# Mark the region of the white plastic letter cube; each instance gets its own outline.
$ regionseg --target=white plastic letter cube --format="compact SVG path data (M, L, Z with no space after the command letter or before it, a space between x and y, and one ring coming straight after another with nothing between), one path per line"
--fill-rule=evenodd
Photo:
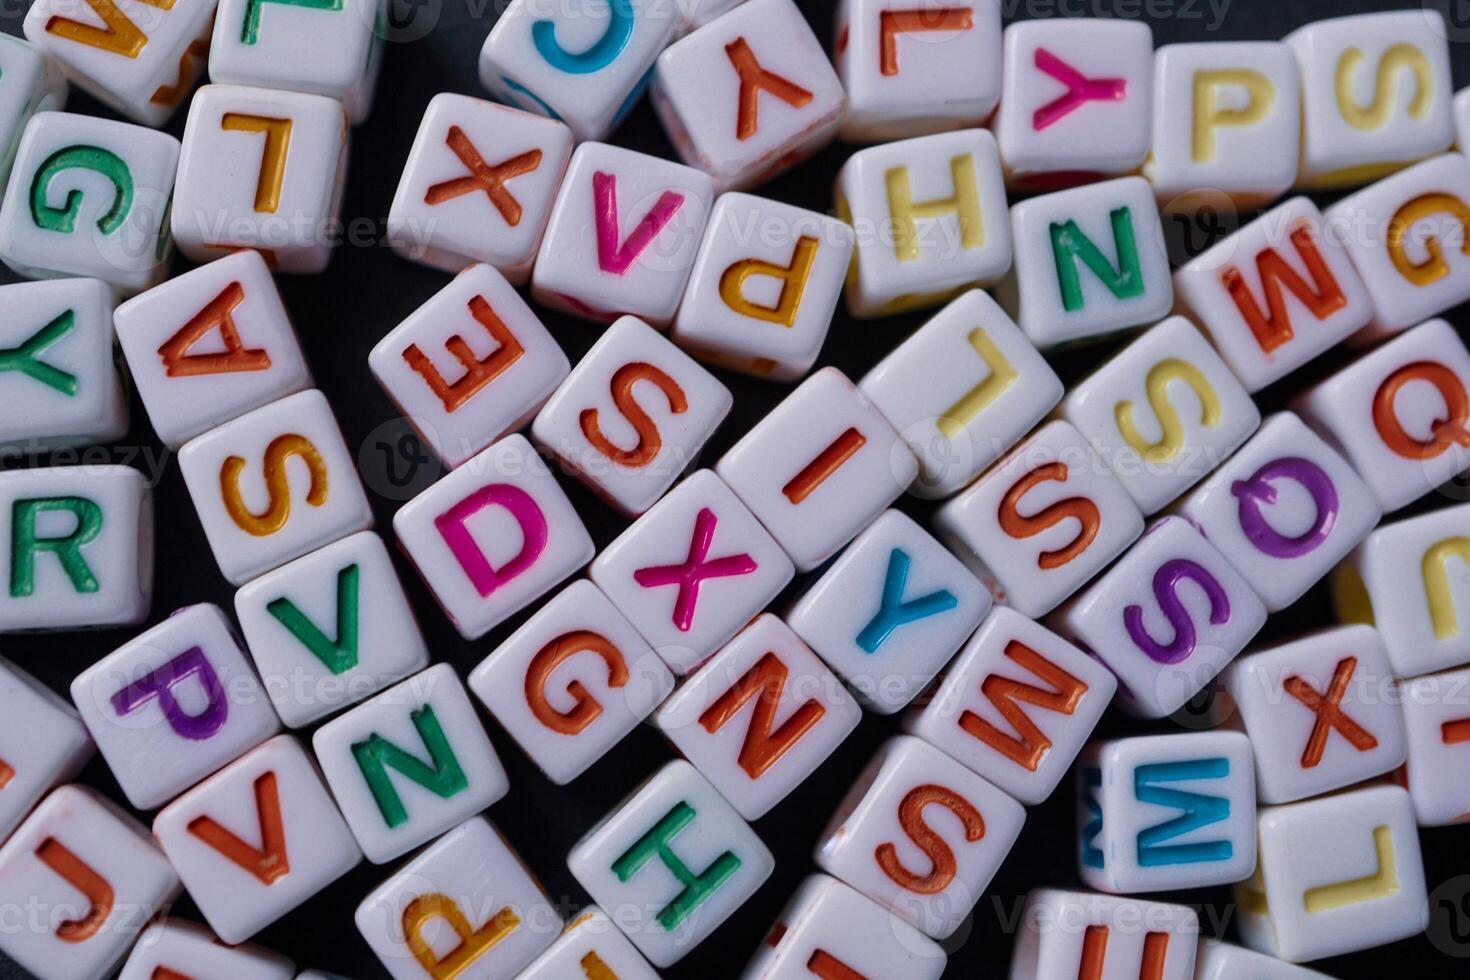
M92 757L95 750L90 736L73 706L9 661L0 658L0 710L7 722L0 730L0 841L4 841L45 794L73 777Z
M1238 980L1242 977L1248 977L1252 980L1331 980L1326 975L1237 946L1206 939L1199 947L1195 980Z
M1036 197L1013 206L1010 215L1015 258L1009 274L996 291L999 300L1034 344L1043 350L1104 337L1120 331L1154 323L1169 314L1175 298L1158 209L1151 187L1140 177L1127 177Z
M815 860L820 867L937 940L947 939L963 923L980 898L1019 835L1026 814L1022 805L925 741L900 735L884 744L833 815L816 848Z
M1266 419L1252 439L1179 503L1177 513L1195 525L1252 587L1271 613L1290 606L1346 556L1376 526L1382 511L1369 488L1343 458L1293 414L1282 411Z
M592 906L582 910L566 927L561 936L525 970L519 974L517 980L565 980L578 974L598 976L600 971L619 980L659 980L658 975L628 939L600 908Z
M634 317L622 317L597 340L536 416L531 429L535 442L561 459L594 492L626 516L636 516L651 507L698 457L702 447L730 412L734 396L716 377L651 327Z
M77 677L71 684L71 697L128 800L138 809L154 809L279 732L280 723L221 609L208 603L178 609L166 620L122 646Z
M720 191L754 187L811 155L834 137L847 109L847 98L837 74L804 16L792 0L749 0L670 45L657 59L650 96L673 146L685 163L709 173Z
M654 966L669 967L705 939L758 890L775 869L774 858L759 838L717 791L686 761L669 762L576 843L568 857L568 867L585 890L604 908Z
M571 129L557 120L466 96L443 92L430 100L406 163L387 220L390 246L406 257L455 274L477 261L491 264L518 285L527 281L573 148Z
M210 429L268 403L311 387L311 377L300 344L264 258L254 250L243 250L176 277L120 305L114 315L117 336L134 382L158 437L174 450Z
M468 686L531 759L554 782L563 786L584 772L641 723L674 688L674 676L622 614L592 582L579 579L556 595L471 672Z
M127 625L143 622L149 612L154 570L153 494L143 474L129 466L101 466L13 469L0 474L0 554L9 556L4 588L0 590L0 631Z
M170 135L134 125L71 113L38 111L30 120L21 138L0 211L0 261L27 278L96 277L127 296L155 285L166 277L173 250L168 216L180 153L180 142ZM45 5L39 3L30 8L33 14Z
M567 375L570 367L567 357L540 320L505 278L489 265L477 264L464 270L373 347L368 364L377 380L427 445L450 467L458 466L530 419Z
M1250 654L1232 665L1225 677L1226 689L1238 712L1238 725L1249 737L1254 748L1260 800L1268 804L1288 803L1336 790L1392 771L1404 762L1406 753L1404 714L1395 696L1396 688L1378 632L1364 625L1325 630Z
M255 945L226 946L209 929L184 919L166 918L151 925L140 936L117 980L154 980L159 977L227 976L235 980L292 980L296 975L294 963L285 957Z
M1285 37L1297 54L1302 86L1302 124L1301 183L1307 187L1330 188L1364 183L1449 147L1454 137L1451 102L1453 94L1448 43L1450 29L1437 9L1427 7L1325 19L1312 22Z
M851 226L825 215L747 194L725 193L717 199L671 332L673 340L701 359L718 366L774 380L794 380L805 374L816 360L827 334L851 261L855 237Z
M997 283L1012 266L1012 238L1005 191L994 137L982 128L915 138L859 150L844 162L836 182L837 215L854 226L857 240L855 265L846 285L847 308L856 317L874 317L940 305L962 290Z
M1195 966L1200 930L1199 916L1188 907L1083 892L1037 889L1028 894L1011 964L1010 980L1076 980L1079 976L1097 980L1130 980L1141 975L1153 980L1196 980Z
M1424 930L1430 918L1423 861L1409 793L1395 786L1376 786L1315 800L1262 809L1259 814L1259 866L1256 876L1236 888L1240 933L1248 946L1288 961L1299 962L1347 954L1416 935Z
M1178 517L1167 517L1158 522L1111 568L1051 617L1053 627L1106 664L1119 680L1119 706L1129 713L1146 718L1166 717L1184 706L1248 645L1266 622L1267 609L1250 584L1197 527Z
M1398 692L1407 734L1407 757L1402 781L1410 793L1418 823L1422 826L1444 826L1470 821L1470 786L1459 776L1470 749L1470 705L1466 701L1466 693L1470 688L1470 671L1462 670L1399 682Z
M701 171L652 156L602 143L585 143L574 152L561 186L532 274L532 294L539 303L594 321L611 322L624 313L634 315L661 329L670 323L682 298L709 215L714 195L713 181Z
M1065 390L1055 372L999 305L986 292L971 290L960 295L904 341L860 380L859 387L908 442L920 462L920 474L908 491L918 496L932 499L946 497L960 490L1026 435L1061 400Z
M972 566L1000 600L1033 619L1045 615L1116 558L1144 532L1144 521L1131 497L1075 428L1060 419L1043 426L974 484L936 511L935 522L941 536Z
M267 693L283 721L291 728L301 728L429 666L429 651L382 539L367 530L338 541L251 581L235 594L235 612Z
M906 729L952 756L1023 803L1037 805L1052 794L1082 749L1117 690L1117 682L1105 666L1043 626L1006 607L996 607L953 664L929 703L907 720Z
M364 855L375 864L385 864L480 812L504 796L509 787L507 776L452 665L440 663L380 694L316 730L312 744L326 780Z
M400 544L463 637L478 638L582 568L595 554L592 539L553 474L524 436L512 435L493 445L410 501L394 516L393 525Z
M839 133L845 141L881 142L982 125L993 113L1001 95L1001 4L995 0L844 0L838 7L834 60L840 79L849 96L849 110Z
M317 390L307 390L264 406L189 441L178 454L179 465L221 572L235 586L350 533L370 528L373 518L352 456L325 397Z
M896 500L918 475L918 462L907 443L849 379L834 367L820 370L795 390L718 461L715 470L791 556L799 571L809 571L830 557Z
M191 101L179 164L177 191L172 209L171 231L183 255L201 264L237 248L259 249L277 271L291 273L321 273L330 259L344 187L347 152L347 123L342 104L325 96L233 85L207 85ZM250 0L262 6L270 0Z
M125 391L116 360L111 326L114 298L108 284L96 279L64 279L45 282L12 284L0 287L0 307L6 314L0 325L0 399L7 407L0 424L0 445L26 452L41 452L54 448L117 440L127 433L129 415Z
M788 585L796 573L791 559L735 494L713 471L700 470L680 483L601 552L591 566L590 576L677 675L687 674L727 642Z
M280 736L264 744L171 803L154 819L153 834L213 930L226 943L240 943L284 916L357 865L363 856L307 752L293 736Z
M807 646L776 616L764 613L684 681L653 715L656 725L747 820L759 819L813 773L857 726L862 712L847 690Z
M0 87L0 182L7 178L22 133L31 116L37 112L60 110L66 101L68 86L57 62L46 55L41 48L21 38L7 34L0 38L0 79L4 80Z

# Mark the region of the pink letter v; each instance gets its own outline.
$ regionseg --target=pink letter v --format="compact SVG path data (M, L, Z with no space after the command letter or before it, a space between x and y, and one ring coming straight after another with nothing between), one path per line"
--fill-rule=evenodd
M599 265L603 271L622 276L673 217L684 201L683 195L673 191L665 191L629 235L626 241L620 244L618 240L619 222L615 175L593 172L594 205Z

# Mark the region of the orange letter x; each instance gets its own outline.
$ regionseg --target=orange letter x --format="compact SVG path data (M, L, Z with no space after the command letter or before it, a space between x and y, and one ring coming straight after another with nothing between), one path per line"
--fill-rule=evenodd
M1317 714L1317 718L1303 754L1301 764L1302 768L1313 768L1321 762L1327 741L1334 728L1358 751L1365 752L1378 747L1377 739L1345 714L1340 705L1357 665L1356 657L1348 657L1337 663L1325 699L1301 676L1288 677L1284 685L1286 692Z
M504 182L516 176L536 170L541 162L542 150L536 149L520 154L494 166L488 165L470 140L458 126L450 126L445 142L469 171L470 175L432 185L425 194L425 204L434 205L477 191L483 191L511 227L518 225L522 214L522 207L504 186Z
M765 90L795 108L803 107L813 99L812 93L790 81L763 68L742 36L726 45L726 51L740 78L737 138L745 141L758 131L759 100L761 91Z

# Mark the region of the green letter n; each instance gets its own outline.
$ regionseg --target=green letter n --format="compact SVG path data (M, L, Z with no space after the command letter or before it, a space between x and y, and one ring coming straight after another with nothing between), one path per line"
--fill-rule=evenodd
M94 501L85 498L69 496L16 500L12 508L12 539L10 596L19 598L32 595L35 589L36 569L36 553L44 551L53 552L76 591L80 593L95 593L101 587L82 555L81 548L99 536L103 526L103 511ZM41 538L37 533L40 514L52 511L68 511L75 517L75 526L67 535Z
M282 596L273 600L266 607L268 612L314 655L323 662L334 675L339 675L357 666L358 662L360 566L354 564L341 569L337 579L337 640L331 640L310 620L290 598Z
M1121 300L1141 296L1146 290L1140 266L1129 207L1112 210L1110 217L1119 266L1115 270L1108 259L1077 225L1073 219L1061 224L1051 223L1050 233L1064 309L1069 312L1082 309L1085 303L1080 274L1076 262L1079 258L1115 297Z
M431 707L426 705L410 715L424 745L428 748L432 765L427 764L375 733L366 740L352 745L352 751L387 824L391 828L401 825L408 820L407 811L387 772L388 766L438 796L447 799L468 788L468 781L453 752Z
M671 932L722 886L741 866L741 860L728 850L720 855L704 872L696 874L671 850L670 843L696 816L695 810L682 800L662 818L660 822L613 863L612 869L621 882L627 882L656 856L684 887L656 917L662 928Z

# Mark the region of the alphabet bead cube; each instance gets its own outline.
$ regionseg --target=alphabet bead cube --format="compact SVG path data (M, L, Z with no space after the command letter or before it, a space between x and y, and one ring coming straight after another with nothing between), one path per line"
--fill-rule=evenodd
M0 591L0 631L127 625L141 622L148 616L153 580L153 506L151 489L141 473L127 466L93 465L81 467L13 469L0 474L0 554L9 554L7 587Z
M142 0L43 0L31 6L21 26L27 39L56 61L68 80L121 115L149 127L161 127L190 93L205 68L214 8L212 4L161 5Z
M0 842L4 841L42 797L58 785L71 779L92 757L94 748L91 738L72 706L8 660L0 659L0 711L6 719L6 725L0 729Z
M1396 690L1383 643L1375 630L1364 625L1325 630L1251 654L1232 665L1225 677L1225 686L1239 714L1239 723L1254 747L1259 796L1265 804L1287 803L1339 789L1392 771L1403 763L1406 751L1404 713L1395 697Z
M171 230L184 256L201 264L237 248L251 248L261 251L275 270L290 273L318 273L325 269L336 237L347 158L347 121L342 104L324 96L235 85L207 85L191 101L179 165L178 186L172 210ZM271 0L248 0L261 6Z
M1081 878L1091 887L1114 893L1152 892L1233 883L1249 877L1256 868L1256 791L1250 741L1242 733L1222 731L1146 736L1096 743L1084 751L1078 773Z
M861 380L858 387L902 434L920 461L920 475L909 489L914 495L935 500L959 491L1024 436L1059 403L1065 391L1054 371L1004 311L984 291L972 290L960 295L899 345Z
M1117 689L1117 682L1105 666L1051 631L1007 607L995 608L948 671L929 703L908 719L906 728L1026 804L1036 805L1048 798L1076 759Z
M1328 188L1361 184L1448 148L1454 137L1451 106L1452 90L1447 40L1450 30L1438 10L1427 8L1329 18L1308 24L1284 38L1297 54L1302 86L1302 152L1299 183L1309 187Z
M1382 180L1338 202L1326 212L1328 223L1342 238L1372 300L1374 315L1362 338L1380 340L1470 299L1470 263L1459 247L1470 221L1470 163L1458 153L1445 153Z
M1098 979L1128 978L1151 971L1156 980L1193 980L1200 928L1197 914L1189 907L1082 892L1037 889L1028 894L1011 967L1010 980L1072 980L1090 969Z
M1153 327L1067 393L1061 414L1086 437L1146 515L1158 512L1223 461L1258 428L1261 416L1250 396L1216 352L1186 317L1174 316Z
M714 788L686 761L668 763L579 840L568 856L568 867L581 885L613 919L644 956L657 967L670 967L706 938L755 893L775 869L774 858L756 834Z
M451 831L388 879L358 906L355 924L394 980L418 980L424 976L513 977L556 939L562 924L560 915L510 846L483 817L474 817Z
M117 337L155 432L170 448L177 449L189 440L248 411L311 387L312 381L302 350L264 258L254 250L242 250L176 277L120 305L114 315Z
M782 591L795 575L792 561L732 490L712 471L700 470L680 483L600 553L589 569L591 578L677 675L686 675L727 642Z
M393 523L399 543L462 636L475 640L585 566L596 552L591 537L550 470L523 436L512 435L493 445L410 501L396 513Z
M501 102L566 122L579 142L605 139L641 97L656 59L680 26L681 16L677 6L645 0L621 0L603 10L561 6L537 0L513 0L498 17L479 55L480 82Z
M127 434L129 413L123 383L116 362L112 332L113 295L106 283L96 279L63 279L45 282L12 284L0 287L0 305L6 312L5 322L0 323L0 397L8 407L0 422L0 444L27 452L116 440Z
M389 244L402 256L455 274L477 261L491 264L518 285L526 282L572 150L573 138L570 128L557 120L470 97L443 92L430 100L406 163L388 217Z
M628 939L596 905L585 909L567 925L562 935L519 976L519 980L559 980L579 973L596 976L600 970L620 980L658 980L658 976Z
M142 932L117 980L152 980L159 976L227 976L241 980L292 980L295 976L295 966L290 960L262 947L250 945L232 947L224 945L206 928L183 919L167 918L153 924Z
M1443 826L1470 821L1470 787L1458 775L1464 763L1470 738L1470 708L1465 699L1465 691L1470 688L1470 671L1461 670L1400 681L1397 686L1397 702L1402 705L1404 723L1407 734L1407 760L1400 779L1410 794L1419 826Z
M637 727L674 688L674 676L611 601L590 581L580 580L568 586L547 603L470 673L469 687L532 760L555 784L565 785L584 772Z
M836 368L824 368L806 381L722 457L714 469L773 535L801 571L809 571L830 557L895 500L916 478L919 464L907 444L859 390Z
M538 444L558 457L593 491L626 516L637 516L652 506L698 456L707 440L727 416L733 404L733 395L716 377L651 327L634 317L621 317L597 341L542 408L532 425L532 436Z
M213 930L226 943L239 943L281 918L357 865L363 857L308 754L293 736L281 736L267 742L179 798L158 814L153 825L154 836L183 880L188 891Z
M710 174L719 191L754 187L811 155L834 137L847 109L847 97L837 75L800 9L790 0L748 0L669 46L656 61L650 99L676 151L685 162Z
M532 275L532 293L538 303L595 321L611 322L623 314L632 314L662 329L672 320L684 292L715 195L713 181L701 171L647 155L601 143L587 143L574 152L551 215Z
M275 709L289 728L301 728L429 666L429 651L382 539L367 530L334 543L253 580L235 594L235 609L242 631Z
M125 644L81 674L71 683L70 696L127 798L137 810L156 808L279 732L280 723L223 612L212 604L196 604L175 611L169 618Z
M862 711L840 682L788 626L774 615L764 613L697 670L658 709L653 720L675 747L699 769L746 820L759 819L813 773L857 726Z
M979 624L993 604L990 593L966 567L910 517L892 509L873 522L839 556L791 609L786 622L850 686L864 705L887 715L903 708L926 687Z
M940 305L968 287L997 283L1012 265L1012 243L1005 192L994 137L979 128L915 138L860 150L848 158L837 175L836 194L837 215L854 226L857 236L855 271L850 272L845 293L850 314L865 318Z
M1036 197L1015 205L1010 212L1015 259L1009 274L997 289L997 298L1034 344L1043 350L1090 340L1161 320L1172 310L1174 294L1158 211L1151 187L1142 178L1128 177ZM1140 26L1120 21L1119 26Z
M1175 516L1158 521L1117 563L1052 617L1053 627L1102 660L1119 679L1121 708L1144 718L1164 717L1177 711L1204 688L1257 634L1267 619L1267 609L1247 580L1194 524Z
M1343 243L1325 232L1323 215L1307 197L1293 197L1198 256L1173 273L1178 306L1200 325L1219 353L1248 391L1253 393L1274 383L1363 328L1373 316L1373 303Z
M744 980L801 980L814 974L902 977L914 980L938 980L945 968L946 956L942 948L918 930L843 883L823 874L808 876L785 906L767 938L743 973Z
M1048 423L1010 453L977 482L936 511L935 523L941 537L972 566L1000 601L1033 618L1045 615L1116 558L1143 533L1144 521L1132 499L1074 427L1061 420Z
M1462 504L1382 526L1369 535L1333 574L1332 593L1339 621L1376 624L1394 674L1411 677L1470 663L1470 640L1460 617L1470 581L1466 573L1470 544L1463 532L1470 517L1470 505Z
M1259 813L1259 866L1256 876L1236 888L1241 936L1250 947L1291 962L1309 961L1383 945L1424 931L1429 913L1422 856L1409 795L1395 786L1375 786L1320 799L1263 809Z
M174 246L169 232L169 209L180 151L180 142L168 134L120 122L63 112L36 112L24 130L0 210L0 260L26 278L93 277L101 280L127 296L158 284L166 277ZM32 16L46 6L40 3L31 6Z
M851 262L855 235L850 225L818 213L746 194L726 193L716 200L708 227L672 329L673 340L710 364L773 380L796 380L810 369L822 348Z
M1248 977L1252 980L1329 980L1326 975L1236 946L1206 939L1199 947L1196 970L1196 980L1234 980L1239 977Z
M4 84L0 86L0 182L7 178L23 130L34 112L61 110L69 88L55 59L48 58L41 48L25 40L6 34L0 41L0 69L3 73Z
M1470 353L1452 325L1437 318L1393 339L1297 397L1292 404L1296 411L1346 457L1367 483L1385 512L1398 510L1470 468L1470 390Z
M343 536L372 526L372 517L355 465L325 397L318 391L308 389L255 410L188 442L178 454L180 469L224 578L236 586Z
M1166 213L1190 214L1220 193L1238 207L1250 208L1268 204L1289 190L1297 177L1301 135L1301 95L1295 54L1289 45L1278 42L1220 42L1163 45L1156 53L1151 154L1143 169Z
M1254 437L1177 505L1177 513L1195 525L1252 587L1271 613L1290 606L1346 556L1376 525L1382 512L1368 487L1341 456L1289 411L1267 417Z
M489 265L477 264L464 270L380 341L369 354L369 366L378 381L424 441L450 467L460 465L512 430L521 428L569 373L569 360L536 315L504 277Z
M818 866L937 940L947 939L965 921L1018 837L1026 812L1015 800L927 743L908 736L897 736L884 744L837 809L817 845L815 857Z
M322 3L296 3L284 0L221 0L216 18L208 57L210 81L324 95L343 104L353 124L364 121L370 110L382 58L382 38L387 18L387 4L381 0L334 0Z
M383 864L436 837L503 798L509 787L506 774L452 665L440 662L318 728L311 741L325 778L364 855L374 864Z
M150 842L146 829L117 806L86 787L67 785L52 792L0 851L0 899L16 910L45 910L40 921L0 931L0 952L37 980L101 980L113 974L148 921L180 895L180 880L162 853Z
M846 0L838 6L834 62L849 99L849 110L839 133L845 141L874 142L910 138L941 131L983 125L999 102L1001 87L1001 10L996 0L910 4L896 0Z
M1001 104L993 123L1009 185L1019 188L1046 189L1136 172L1143 165L1151 146L1154 61L1152 32L1148 24L1140 20L1068 18L1022 21L1005 28Z

